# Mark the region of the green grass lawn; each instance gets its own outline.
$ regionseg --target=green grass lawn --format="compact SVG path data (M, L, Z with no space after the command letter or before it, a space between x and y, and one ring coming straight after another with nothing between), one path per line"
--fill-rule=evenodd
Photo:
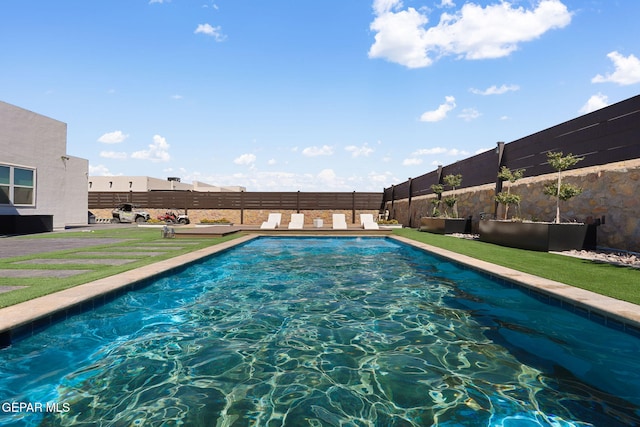
M504 247L479 241L469 240L406 229L394 230L394 234L427 244L502 266L556 281L636 304L640 304L640 270L631 268L593 262L551 253L524 250Z
M84 269L88 272L65 278L18 278L0 277L0 286L26 286L23 288L0 294L0 308L15 304L75 286L117 274L210 246L242 236L243 234L237 233L224 237L193 239L162 239L159 229L144 229L132 227L95 230L89 233L81 232L47 233L20 237L25 239L74 238L107 238L128 239L122 242L104 245L98 245L75 249L71 249L32 255L0 259L0 269L22 269L71 270ZM114 252L108 258L124 258L137 260L120 266L92 264L84 264L80 261L76 264L53 265L45 264L13 264L17 261L36 259L49 259L104 258L104 256L89 256L81 253L87 251L95 251ZM167 250L162 254L154 256L128 254L130 247L153 246L154 243L170 244L184 248ZM153 252L152 247L147 250Z

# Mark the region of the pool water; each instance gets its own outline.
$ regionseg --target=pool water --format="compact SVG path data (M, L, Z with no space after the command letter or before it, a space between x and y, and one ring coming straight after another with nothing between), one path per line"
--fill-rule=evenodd
M640 339L532 298L519 289L506 286L411 247L386 238L273 238L261 238L197 263L101 307L52 326L0 351L0 425L205 426L592 426L640 425ZM56 403L59 410L8 410L7 402Z

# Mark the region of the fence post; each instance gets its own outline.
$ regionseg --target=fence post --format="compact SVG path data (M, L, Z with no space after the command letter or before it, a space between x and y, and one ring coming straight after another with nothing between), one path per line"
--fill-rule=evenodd
M500 170L503 165L503 158L505 146L505 142L499 141L496 147L496 153L498 157L496 175L495 173L496 179L495 195L502 191L502 179L498 178L498 174ZM497 218L498 203L494 198L494 204L493 217Z
M412 226L412 214L411 210L412 200L412 182L413 180L410 176L408 179L408 217L409 215L408 222L408 227L411 228Z
M298 214L300 213L300 190L298 190L297 193L296 205L296 209Z
M395 216L395 184L392 185L391 200L391 211L393 219L397 219Z
M356 223L355 212L356 210L355 205L356 197L356 193L355 189L352 193L352 224L354 224Z
M240 192L240 224L243 225L244 223L244 192Z

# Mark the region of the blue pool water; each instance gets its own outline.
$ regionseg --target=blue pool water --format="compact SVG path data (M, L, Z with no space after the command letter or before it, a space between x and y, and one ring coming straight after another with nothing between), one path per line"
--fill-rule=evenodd
M376 238L261 238L193 265L101 307L59 323L0 351L0 425L77 425L130 426L492 426L624 426L640 424L640 339L531 298L519 289L503 286L481 275L391 240Z

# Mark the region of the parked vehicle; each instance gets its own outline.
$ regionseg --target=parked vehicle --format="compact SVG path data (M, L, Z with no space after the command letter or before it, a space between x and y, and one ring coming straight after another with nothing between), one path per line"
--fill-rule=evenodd
M186 214L178 214L173 211L167 211L162 215L158 216L158 220L163 221L168 224L189 224L190 220Z
M145 222L150 219L150 214L145 211L140 210L136 209L135 205L128 203L123 203L118 206L112 210L112 217L111 222L114 223L141 223Z

